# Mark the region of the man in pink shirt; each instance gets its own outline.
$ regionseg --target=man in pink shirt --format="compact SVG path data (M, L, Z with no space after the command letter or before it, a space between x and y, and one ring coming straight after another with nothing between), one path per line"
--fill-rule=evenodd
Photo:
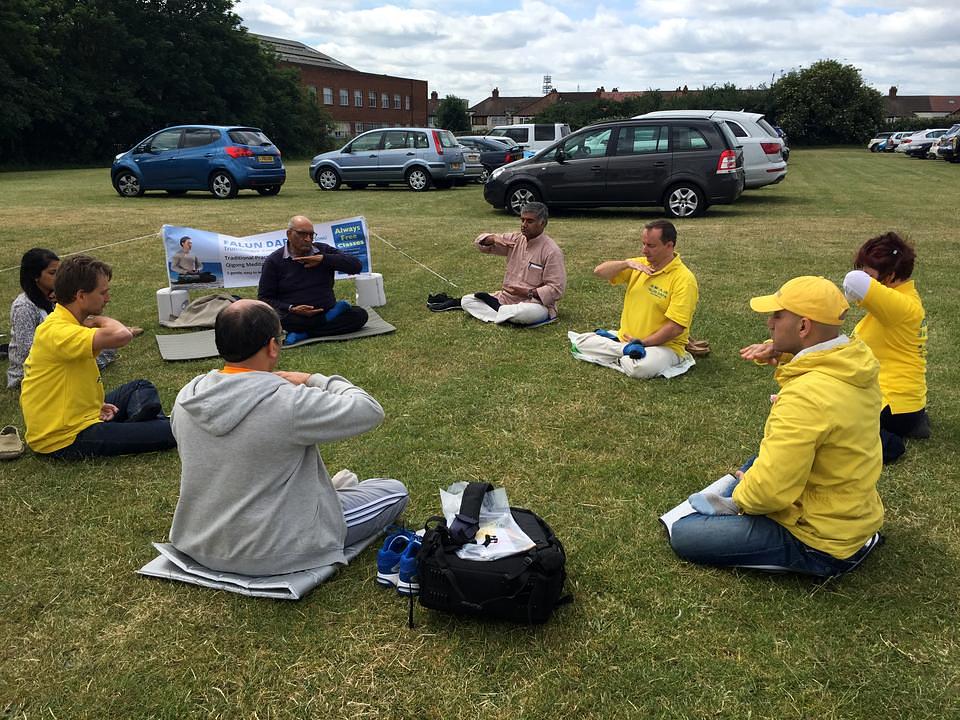
M519 325L532 325L545 323L557 317L557 302L565 291L566 275L563 253L557 244L544 232L548 219L547 207L540 202L530 202L521 209L521 232L500 234L484 233L475 238L474 244L481 253L506 256L507 263L502 289L494 293L479 292L463 296L460 300L439 296L432 296L428 306L430 310L437 312L461 308L480 320L499 324L507 322Z

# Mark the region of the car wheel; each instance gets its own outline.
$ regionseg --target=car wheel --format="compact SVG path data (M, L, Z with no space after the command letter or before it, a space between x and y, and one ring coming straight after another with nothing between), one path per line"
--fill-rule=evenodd
M429 189L432 180L428 172L422 168L413 168L406 174L406 181L409 188L417 193Z
M352 189L357 190L361 190L366 188L367 187L367 183L348 183L348 186Z
M316 181L321 190L327 190L331 191L336 190L340 187L341 179L338 173L331 168L324 168L317 172Z
M142 186L137 176L130 172L124 171L117 175L114 182L114 186L116 190L121 197L138 197L143 195L144 191Z
M694 185L686 183L682 183L672 186L667 192L663 203L667 216L675 218L685 218L701 215L706 209L705 199L699 188Z
M874 153L878 152L879 150L878 145L874 145L870 147L870 151Z
M260 195L265 196L270 196L277 195L281 189L281 185L272 185L270 186L259 187L255 189Z
M217 171L211 176L209 186L211 193L218 199L229 199L237 196L238 188L236 182L232 176L227 171Z
M477 182L484 185L487 181L491 172L491 168L484 165L480 175L477 179Z
M521 184L511 188L506 197L505 208L515 215L519 216L524 205L530 202L540 202L540 197L536 189L529 185L525 185Z

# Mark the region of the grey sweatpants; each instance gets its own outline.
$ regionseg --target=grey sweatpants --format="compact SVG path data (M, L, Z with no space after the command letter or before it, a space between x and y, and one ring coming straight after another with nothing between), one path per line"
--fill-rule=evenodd
M343 545L350 546L379 533L397 519L406 507L409 497L405 486L397 480L384 478L367 479L352 487L337 489L347 527L347 535Z

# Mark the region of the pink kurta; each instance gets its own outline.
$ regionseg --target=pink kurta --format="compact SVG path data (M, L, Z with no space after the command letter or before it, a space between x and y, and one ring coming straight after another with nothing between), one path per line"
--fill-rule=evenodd
M473 241L481 252L506 257L507 261L502 290L493 294L503 304L508 305L533 301L546 307L551 318L557 316L556 304L565 291L566 275L563 252L551 238L543 233L529 241L519 232L504 234L483 233ZM480 241L489 238L494 240L493 245L481 245Z

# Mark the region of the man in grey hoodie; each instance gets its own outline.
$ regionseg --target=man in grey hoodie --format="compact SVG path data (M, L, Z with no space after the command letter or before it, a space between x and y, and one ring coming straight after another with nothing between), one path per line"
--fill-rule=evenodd
M225 367L194 378L180 391L170 418L182 463L180 495L169 537L175 547L211 569L253 575L281 574L345 561L343 549L382 531L400 515L409 500L405 485L394 479L373 479L336 490L322 460L316 444L356 436L381 424L385 412L374 398L342 377L276 370L283 336L278 315L268 304L253 300L239 300L219 313L215 326L215 341Z

